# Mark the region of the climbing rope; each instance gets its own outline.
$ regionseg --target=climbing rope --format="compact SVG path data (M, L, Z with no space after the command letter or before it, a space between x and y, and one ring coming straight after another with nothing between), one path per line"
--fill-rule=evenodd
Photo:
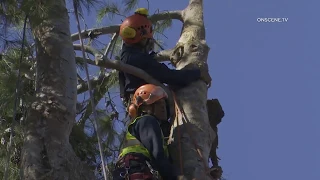
M18 72L16 84L14 101L13 114L13 118L10 129L11 128L9 141L8 148L5 165L4 180L8 180L9 172L10 158L12 149L12 145L14 133L14 129L16 121L17 108L18 104L20 88L21 80L21 66L23 55L24 44L25 38L26 25L27 23L28 15L26 15L24 22L23 31L23 35L22 40L20 57L19 59Z
M104 180L107 180L107 174L104 160L101 140L100 137L100 129L98 129L97 114L95 107L95 104L91 86L89 74L87 62L85 56L85 51L83 43L83 40L81 36L81 31L78 14L78 10L77 5L78 5L76 0L73 0L74 11L76 19L79 36L81 47L83 57L84 61L86 76L88 83L89 96L93 113L94 119L94 129L95 127L98 142L98 146L100 154L101 161L103 172Z
M187 117L183 109L181 108L180 107L178 103L174 92L172 91L173 96L175 105L176 112L176 116L174 120L175 121L177 122L178 136L179 153L180 161L180 170L182 175L184 174L183 171L183 161L182 157L181 140L181 133L180 126L178 120L179 115L181 115L182 121L182 123L184 123L183 120L187 121ZM185 126L186 125L187 132L192 141L193 144L195 148L203 163L204 168L206 169L204 173L204 175L205 177L208 173L208 176L213 180L215 179L210 175L210 169L209 169L207 164L197 143L193 137L191 132L190 128L186 122Z

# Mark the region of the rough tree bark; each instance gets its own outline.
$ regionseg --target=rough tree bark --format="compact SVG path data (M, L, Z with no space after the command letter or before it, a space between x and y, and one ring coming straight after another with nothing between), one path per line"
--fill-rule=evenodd
M32 31L35 39L37 52L37 77L38 87L35 99L29 111L25 127L25 136L22 157L22 179L26 180L55 179L59 180L66 179L82 180L86 179L90 180L94 179L94 175L79 159L75 154L69 142L69 138L75 119L77 92L77 79L75 59L69 26L69 18L64 0L50 1L50 6L45 17L41 22L34 16L30 16L30 22Z
M177 117L178 123L173 124L171 144L171 148L170 148L175 164L178 165L182 162L182 169L186 179L195 179L200 180L212 179L208 171L208 160L212 144L215 137L216 136L210 125L207 110L207 85L202 81L196 81L186 87L175 92L176 98L180 107L185 113L185 118L179 114ZM205 30L203 18L203 0L190 0L187 8L183 10L182 14L183 24L181 35L176 45L175 50L172 54L170 59L173 65L178 69L194 67L202 64L206 64L209 50L205 40ZM182 158L180 161L179 146L181 146L182 152Z

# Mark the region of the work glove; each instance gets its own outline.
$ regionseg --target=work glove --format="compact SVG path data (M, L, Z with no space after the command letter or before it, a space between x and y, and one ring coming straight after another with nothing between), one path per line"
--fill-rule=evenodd
M211 86L211 83L212 79L209 73L208 64L206 62L202 62L198 64L198 66L200 70L201 75L200 75L202 80L206 82L204 83L206 83L208 88L212 87Z

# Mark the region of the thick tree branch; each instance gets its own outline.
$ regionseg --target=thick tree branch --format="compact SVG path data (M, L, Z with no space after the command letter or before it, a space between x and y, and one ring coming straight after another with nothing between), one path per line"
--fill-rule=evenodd
M173 19L178 20L182 22L183 21L182 16L182 12L181 10L177 10L175 11L168 11L160 13L155 14L149 17L151 18L149 18L153 23L155 22L168 19Z
M85 51L95 56L96 60L95 61L97 66L106 68L110 69L114 69L128 73L138 77L146 81L146 82L160 86L164 86L161 83L153 78L148 74L144 71L140 69L130 65L122 63L121 61L115 60L112 61L106 57L102 55L102 53L90 46L84 46ZM81 45L79 44L74 44L74 49L77 50L81 50Z
M140 69L133 66L129 65L117 60L111 61L106 57L99 54L96 54L96 65L107 68L111 69L115 69L119 71L125 72L129 74L131 74L142 79L151 84L155 84L155 85L164 87L165 86L158 81L153 78L148 74L144 71Z
M156 54L158 55L155 56L155 60L156 58L159 62L170 61L170 58L175 49L169 49L167 50L163 50Z
M97 86L99 84L103 84L101 83L105 80L109 80L107 79L111 77L111 74L112 76L115 72L116 74L116 70L112 70L111 72L105 73L102 75L95 77L94 78L90 80L90 82L92 86L93 87ZM83 93L88 90L88 82L86 81L83 82L77 85L77 94L79 94Z
M94 56L97 54L102 54L101 52L94 48L90 46L84 45L85 52L86 52ZM82 49L81 50L81 45L79 44L74 44L73 47L74 45L74 50L77 50L81 51Z
M142 79L148 83L160 86L166 91L169 97L172 97L172 94L170 90L164 85L152 77L147 73L141 69L124 63L120 61L116 60L112 61L105 56L100 52L94 48L93 47L84 45L84 50L88 53L95 56L95 63L97 66L106 68L111 69L115 69L126 73L131 74ZM169 102L171 111L174 112L174 103L172 98L169 98ZM81 45L79 44L74 44L74 49L77 50L81 50Z
M115 33L119 31L119 26L121 25L111 25L113 26L109 26L98 28L94 28L82 31L81 34L81 36L83 39L88 38L95 38L99 36L100 35L106 34L110 34ZM78 33L75 33L71 35L71 38L73 42L79 40L79 36Z
M95 61L91 60L92 59L87 58L84 60L82 57L75 57L77 63L78 61L80 64L84 63L84 61L88 62L87 63L87 64L94 65L96 66Z
M81 36L83 39L88 38L95 38L100 35L106 34L117 33L119 30L120 25L113 25L111 26L104 27L98 28L96 28L85 30L81 32ZM150 18L151 21L154 22L167 19L174 19L182 21L182 11L168 11L161 13L152 15ZM71 38L73 42L79 40L79 34L77 33L75 33L71 35Z

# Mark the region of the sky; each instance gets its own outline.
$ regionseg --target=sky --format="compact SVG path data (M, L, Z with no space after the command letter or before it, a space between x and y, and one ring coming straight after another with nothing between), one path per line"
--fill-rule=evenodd
M230 180L320 180L320 146L319 142L320 134L320 105L320 87L319 83L320 75L320 52L317 46L320 39L319 8L320 2L315 0L302 1L284 0L244 0L240 1L232 0L204 0L204 18L206 30L206 40L210 48L208 62L212 79L212 86L208 91L208 98L218 98L226 114L219 126L219 143L218 156L222 159L220 163L224 171L224 177ZM154 12L157 8L161 10L172 10L183 9L188 4L188 0L163 0L150 3L150 13ZM174 21L173 26L164 33L169 38L165 40L166 48L174 47L178 39L181 28L181 22ZM287 18L287 22L258 22L259 18ZM85 17L89 27L93 27L95 20L95 11ZM70 17L72 34L77 31L74 17ZM146 1L141 0L140 7L147 7Z

